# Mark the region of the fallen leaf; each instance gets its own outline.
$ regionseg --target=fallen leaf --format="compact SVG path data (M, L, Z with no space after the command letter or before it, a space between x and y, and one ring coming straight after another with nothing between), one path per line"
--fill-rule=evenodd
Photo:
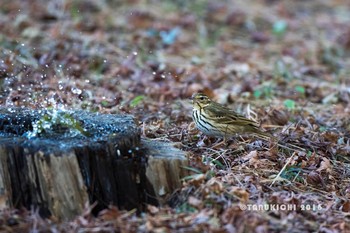
M350 201L348 200L346 201L345 202L342 207L342 211L345 212L350 212Z
M320 166L316 171L320 172L325 170L326 172L330 173L332 168L332 166L330 162L331 161L326 158L322 158L322 163L321 161Z
M229 194L230 193L233 195L238 197L242 203L247 203L247 202L249 198L249 191L248 193L245 189L238 187L234 186L229 190Z
M202 205L202 201L193 196L189 196L188 201L189 204L193 206L198 208Z
M151 205L147 205L147 208L149 212L153 214L157 214L159 212L159 208L155 206Z

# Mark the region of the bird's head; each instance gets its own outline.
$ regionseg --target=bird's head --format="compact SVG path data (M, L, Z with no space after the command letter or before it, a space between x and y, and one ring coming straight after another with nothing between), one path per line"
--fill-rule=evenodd
M192 95L192 100L194 107L197 106L199 106L201 108L208 106L211 102L211 99L206 95L202 93L196 93Z

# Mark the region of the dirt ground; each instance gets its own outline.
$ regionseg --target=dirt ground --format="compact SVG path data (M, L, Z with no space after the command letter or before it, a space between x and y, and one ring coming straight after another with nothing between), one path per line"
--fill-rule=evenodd
M88 206L82 215L69 222L58 222L53 219L41 219L34 210L2 210L0 218L0 230L7 232L31 231L38 232L280 232L350 232L350 68L350 2L345 0L328 1L224 0L173 1L146 0L116 1L58 0L54 1L34 0L1 0L0 7L0 106L24 106L36 108L82 109L104 113L130 113L138 119L143 137L173 142L189 154L192 175L184 179L182 188L178 190L167 206L148 206L148 211L138 216L134 211L117 210L114 206L93 217ZM214 138L206 138L194 127L191 117L192 107L190 97L197 92L204 92L217 101L246 116L261 122L261 126L280 140L284 147L246 135L239 135L216 147Z

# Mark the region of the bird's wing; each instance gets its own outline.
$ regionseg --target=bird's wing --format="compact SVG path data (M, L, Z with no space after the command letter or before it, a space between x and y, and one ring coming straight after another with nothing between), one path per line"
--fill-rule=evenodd
M255 128L255 127L259 127L258 123L243 116L237 113L232 110L221 105L214 105L209 109L208 114L209 114L214 118L220 119L221 123L224 124L232 124L245 125L249 125Z

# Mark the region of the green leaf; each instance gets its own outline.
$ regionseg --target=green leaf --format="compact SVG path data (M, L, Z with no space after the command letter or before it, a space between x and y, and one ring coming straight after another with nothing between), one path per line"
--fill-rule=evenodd
M197 211L197 209L190 205L190 204L186 202L184 203L178 207L176 208L176 212L179 213L193 213Z
M209 162L214 164L220 168L222 169L226 167L219 161L215 159L213 159L209 157L203 160L204 164L205 163Z
M222 169L226 168L225 167L221 162L217 160L212 160L214 161L210 161L217 166L218 166L218 168Z
M282 172L281 177L288 180L292 181L293 180L297 180L295 181L300 182L304 181L299 177L299 175L302 170L303 169L297 166L287 166L285 170Z
M82 123L74 118L74 117L67 113L63 114L59 114L59 116L56 122L56 124L61 124L71 129L77 130L78 132L87 137L91 136L90 135L90 133L84 129Z
M302 94L305 94L305 88L302 86L296 86L295 89L296 91Z
M40 119L33 123L33 130L32 135L38 136L39 135L45 133L53 132L67 129L68 131L74 130L78 131L81 134L89 138L90 134L90 133L84 129L83 124L83 123L76 119L71 115L67 113L59 111L60 112L47 112L49 113L43 115Z
M287 109L291 110L295 109L295 101L291 100L292 99L288 99L284 101L284 105Z
M101 106L105 107L109 106L109 102L107 100L103 100L102 102L101 100Z
M146 96L140 95L138 96L136 96L130 103L130 107L135 107L140 104L145 97Z
M319 131L321 132L325 132L327 129L328 128L324 126L320 126Z
M273 29L272 30L274 34L280 36L284 34L285 34L285 33L287 29L287 25L286 21L282 20L280 20L276 21L273 25Z
M307 156L309 159L312 155L312 151L307 151L306 157Z
M196 179L202 175L204 174L194 174L192 175L186 176L181 179L185 181L188 180Z
M70 8L71 17L76 20L81 18L82 17L80 13L80 11L78 7L77 3L73 3L71 7Z
M259 99L262 95L262 91L259 90L255 90L253 94L255 98Z
M270 86L264 86L263 91L265 97L270 98L273 96L273 90L272 86L268 85Z
M196 168L187 166L180 166L185 169L193 172L199 174L203 174L203 172Z

